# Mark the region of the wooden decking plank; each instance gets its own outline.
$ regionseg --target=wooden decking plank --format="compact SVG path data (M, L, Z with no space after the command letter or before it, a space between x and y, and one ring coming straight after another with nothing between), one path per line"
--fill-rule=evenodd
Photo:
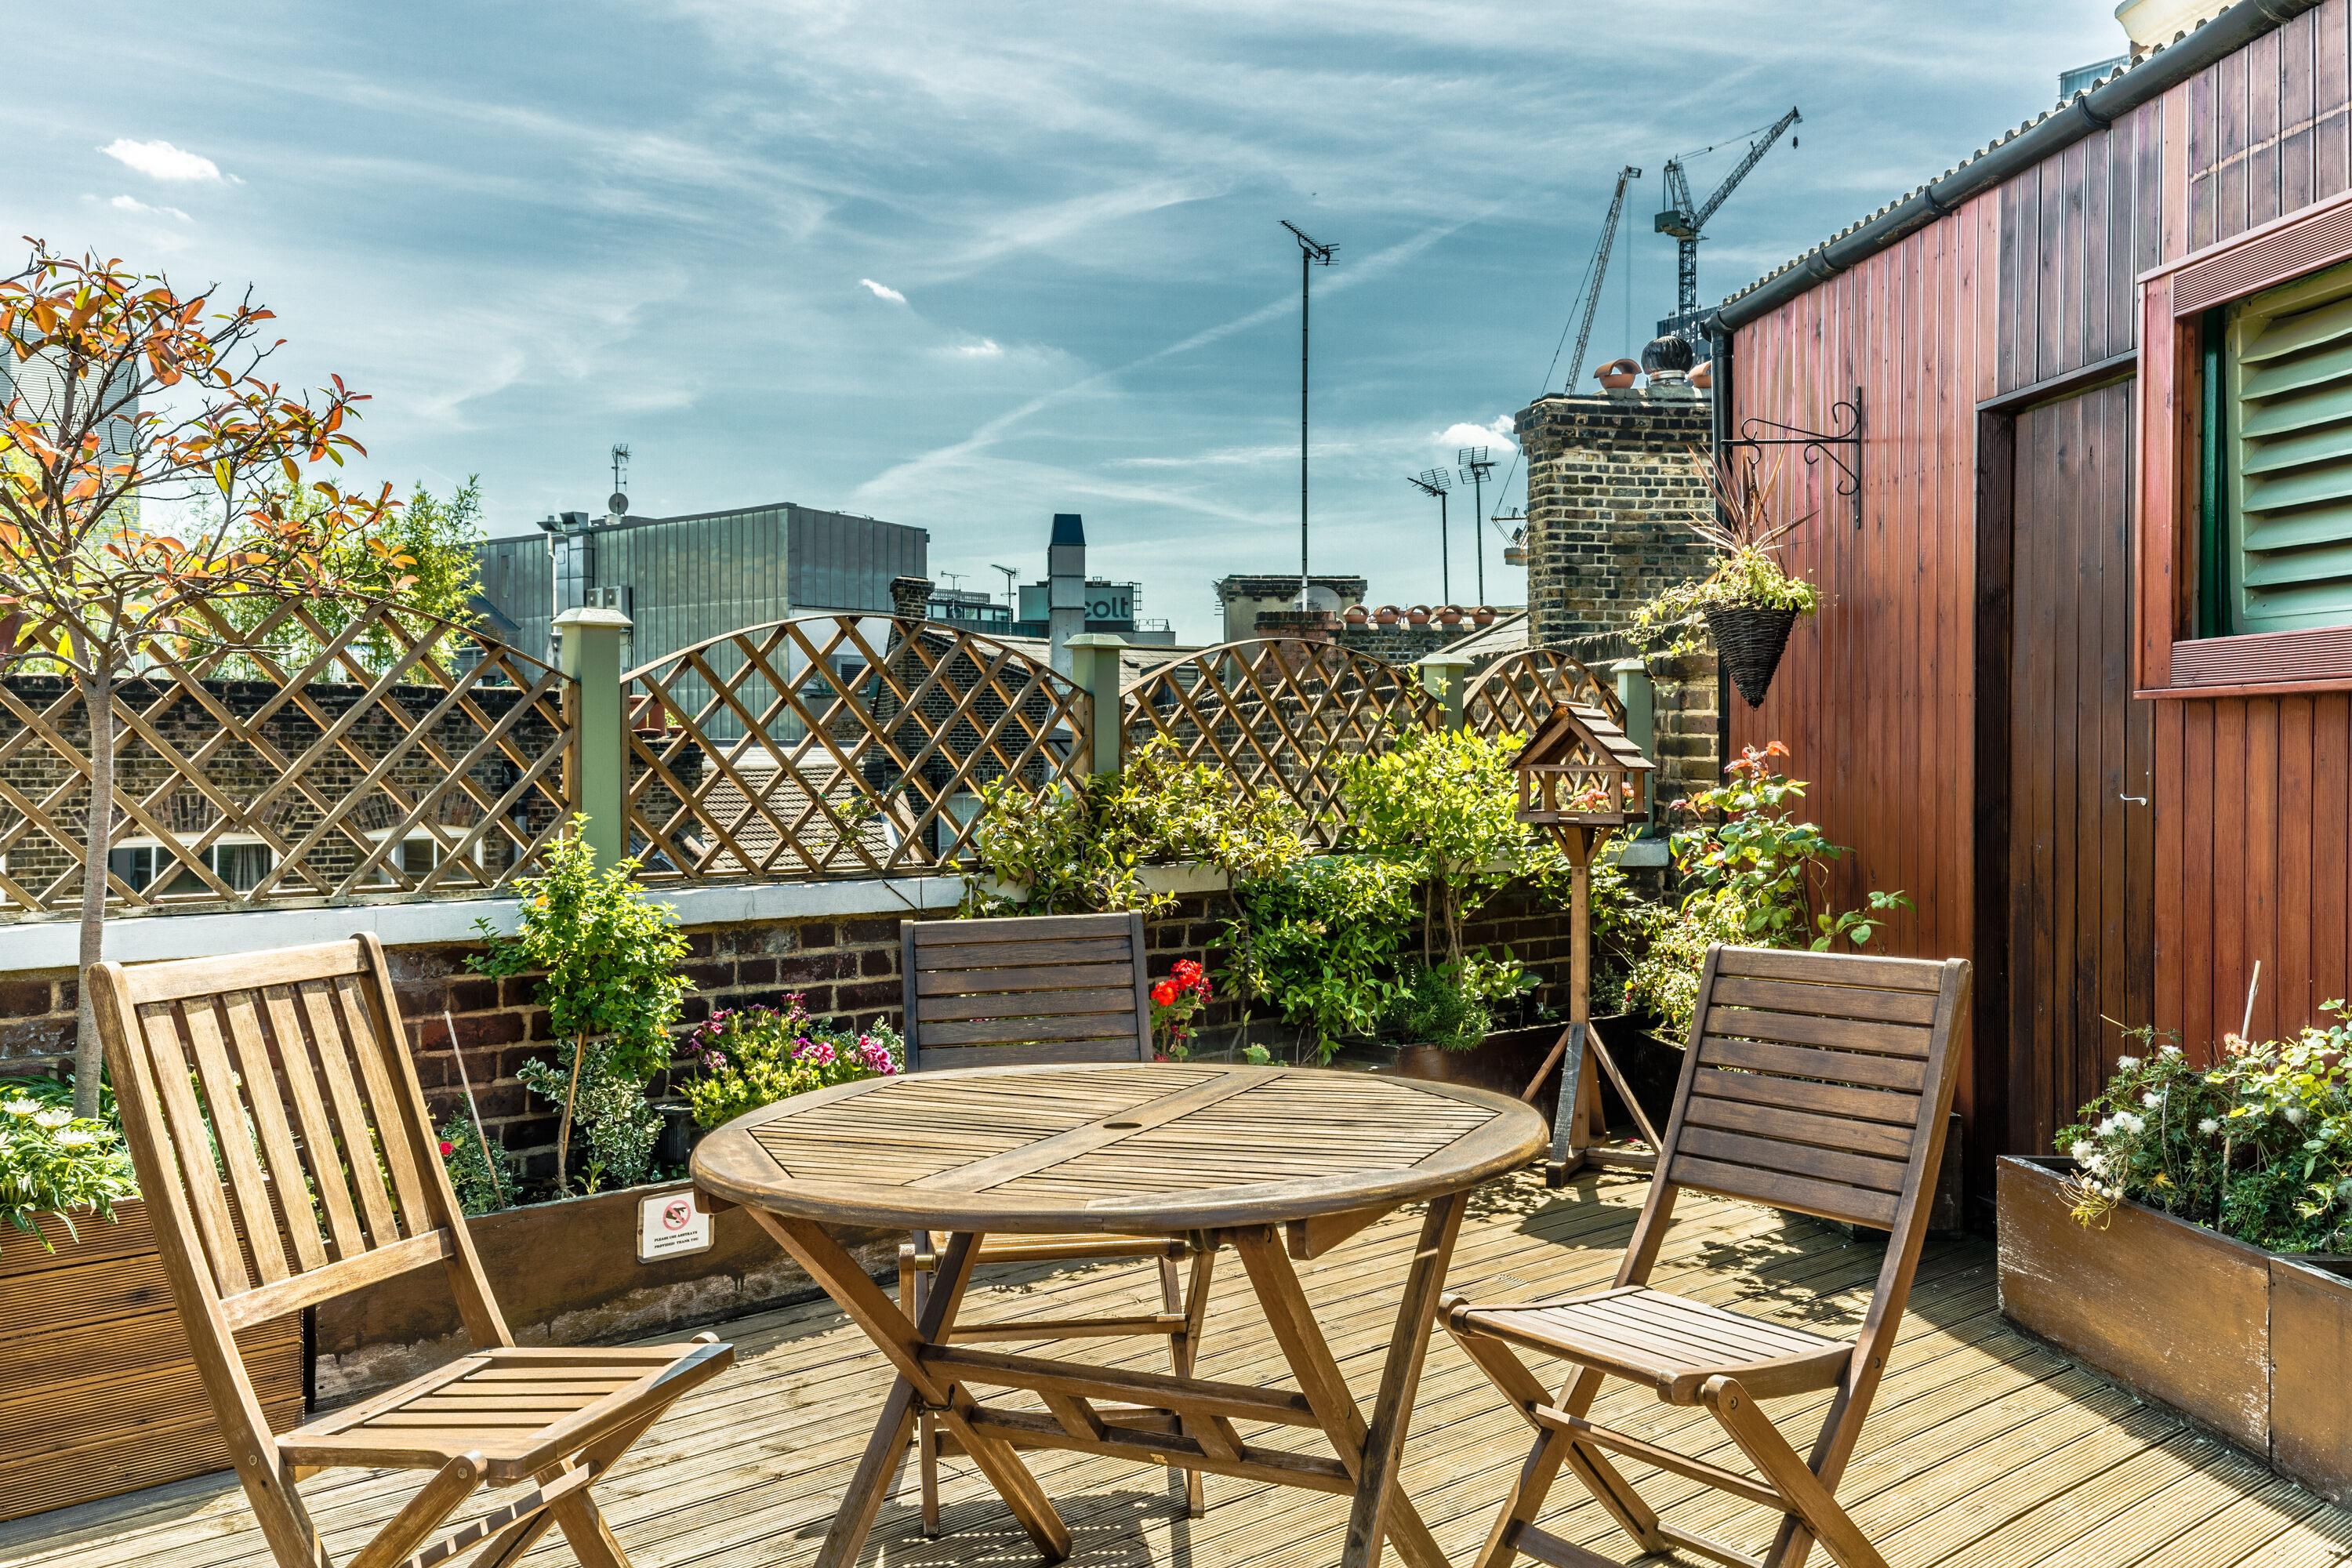
M1932 1242L1873 1419L1840 1493L1898 1568L2134 1568L2192 1562L2221 1568L2336 1568L2352 1550L2352 1511L2332 1508L2017 1335L1997 1318L1986 1246ZM826 1302L774 1309L720 1329L740 1350L736 1368L680 1401L598 1497L638 1568L747 1568L809 1563L888 1381L887 1366ZM1211 1477L1208 1517L1187 1521L1166 1472L1059 1451L1033 1451L1035 1472L1071 1525L1079 1568L1180 1561L1284 1568L1327 1559L1345 1527L1345 1500ZM1876 1245L1738 1204L1688 1196L1654 1283L1693 1299L1828 1336L1851 1331L1882 1255ZM1556 1195L1523 1176L1481 1193L1458 1249L1451 1284L1478 1300L1555 1300L1605 1286L1644 1188L1640 1179L1586 1176ZM267 1558L241 1493L217 1478L0 1529L0 1568L235 1568ZM1528 1433L1444 1335L1433 1342L1402 1474L1444 1551L1459 1562L1474 1552ZM1344 1372L1360 1395L1373 1385L1416 1215L1404 1211L1302 1268ZM1034 1560L1027 1540L970 1464L951 1458L944 1473L945 1536L923 1539L909 1487L886 1509L861 1563L913 1568ZM1090 1314L1157 1300L1153 1274L1130 1263L991 1269L971 1309L992 1321ZM1212 1379L1272 1384L1282 1372L1239 1268L1220 1268L1199 1371ZM347 1554L414 1489L415 1477L331 1471L304 1488L334 1552ZM1705 1412L1660 1405L1643 1391L1613 1384L1595 1414L1702 1458L1729 1458ZM1769 1515L1636 1465L1628 1472L1678 1522L1759 1545ZM1622 1562L1634 1552L1597 1506L1564 1486L1546 1527ZM1082 1353L1106 1365L1164 1369L1158 1342L1117 1341ZM1809 1431L1822 1405L1815 1396L1775 1403L1772 1413L1794 1434ZM1307 1435L1237 1422L1244 1439L1314 1448ZM566 1568L568 1551L552 1538L525 1562Z

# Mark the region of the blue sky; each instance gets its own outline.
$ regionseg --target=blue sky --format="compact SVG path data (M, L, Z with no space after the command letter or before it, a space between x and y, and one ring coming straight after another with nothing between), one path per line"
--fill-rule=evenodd
M362 427L374 477L436 486L479 472L497 534L557 509L601 510L610 444L631 444L634 510L655 514L793 500L929 527L934 572L994 589L993 561L1040 573L1049 514L1084 512L1097 573L1142 581L1146 611L1206 636L1217 575L1296 569L1298 260L1280 217L1340 248L1315 282L1315 569L1368 574L1376 601L1438 598L1434 508L1404 482L1538 394L1621 163L1640 163L1630 268L1614 270L1588 361L1634 347L1672 303L1672 243L1648 232L1664 159L1802 107L1800 147L1777 147L1708 229L1701 295L1712 300L2048 105L2059 70L2118 51L2105 0L1671 0L1550 5L1440 0L1048 4L745 0L236 6L236 25L186 37L184 7L89 2L73 26L20 31L0 193L12 229L166 270L178 284L249 284L281 314L289 379L340 374L374 397ZM1524 584L1486 534L1487 598L1516 603ZM1465 499L1455 510L1454 596L1474 596Z

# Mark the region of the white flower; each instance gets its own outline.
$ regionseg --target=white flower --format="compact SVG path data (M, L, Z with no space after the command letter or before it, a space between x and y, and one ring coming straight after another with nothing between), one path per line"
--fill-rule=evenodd
M2116 1068L2120 1072L2131 1072L2138 1069L2142 1064L2140 1058L2127 1055L2117 1058Z
M2165 1095L2160 1091L2150 1090L2142 1095L2142 1105L2151 1110L2158 1109L2163 1103Z
M2305 1114L2301 1107L2290 1106L2285 1108L2283 1113L2287 1121L2292 1124L2300 1126L2305 1119Z
M0 1108L19 1118L31 1116L39 1110L39 1102L29 1098L18 1098L8 1100Z
M2081 1161L2084 1169L2095 1175L2104 1173L2107 1168L2105 1156L2095 1152Z
M2137 1135L2145 1130L2146 1123L2144 1118L2129 1111L2118 1111L2111 1119L2115 1130L2128 1135Z
M2210 1116L2200 1121L2198 1130L2201 1135L2210 1136L2218 1132L2221 1125L2218 1119Z
M2098 1152L2096 1145L2088 1139L2076 1141L2069 1149L2068 1153L2079 1163L2088 1163L2096 1158Z
M52 1130L64 1126L73 1120L69 1112L62 1110L51 1109L38 1113L33 1119L37 1126Z
M2168 1043L2159 1048L2159 1056L2168 1058L2177 1059L2182 1057L2183 1053L2181 1047L2176 1044Z
M77 1148L96 1142L97 1135L90 1129L68 1127L58 1131L55 1141L63 1147Z

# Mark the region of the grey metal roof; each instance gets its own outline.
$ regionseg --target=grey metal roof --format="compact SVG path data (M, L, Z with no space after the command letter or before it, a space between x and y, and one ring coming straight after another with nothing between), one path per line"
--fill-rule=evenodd
M2316 0L2242 0L2207 20L1990 142L1970 157L1782 264L1725 299L1714 315L1725 331L1741 327L1958 207L1963 202L2056 152L2105 129L2116 119L2320 3Z

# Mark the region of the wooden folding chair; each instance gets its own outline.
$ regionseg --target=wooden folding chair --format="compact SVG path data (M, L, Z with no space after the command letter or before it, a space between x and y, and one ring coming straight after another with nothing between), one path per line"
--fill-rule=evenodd
M1150 1062L1153 1057L1143 920L1140 912L901 922L906 1058L908 1070L1069 1062ZM1175 1373L1189 1376L1196 1361L1213 1271L1214 1252L1180 1238L1088 1235L983 1237L978 1264L1049 1263L1089 1260L1156 1262L1163 1306L1160 1312L954 1324L947 1338L968 1341L1042 1341L1085 1337L1165 1336ZM917 1315L939 1256L929 1232L919 1232L900 1254L900 1301L909 1317ZM939 1435L933 1416L923 1415L917 1438L924 1527L937 1533ZM1201 1472L1182 1470L1189 1512L1198 1518L1204 1509ZM1189 1280L1180 1285L1180 1264L1190 1258Z
M1650 1193L1612 1289L1557 1304L1487 1306L1449 1296L1443 1319L1462 1347L1538 1433L1476 1563L1505 1568L1522 1555L1570 1568L1600 1568L1610 1562L1535 1526L1559 1470L1570 1469L1645 1553L1684 1548L1727 1563L1799 1568L1817 1538L1842 1568L1885 1568L1834 1496L1884 1371L1910 1290L1944 1143L1969 964L1717 946L1707 955L1679 1086ZM1885 1257L1858 1334L1841 1341L1647 1287L1679 1192L1687 1188L1888 1231ZM1606 1455L1620 1454L1782 1511L1778 1536L1761 1559L1661 1521ZM1601 1381L1611 1376L1647 1385L1670 1405L1704 1405L1755 1469L1751 1477L1589 1420ZM1826 1390L1834 1393L1809 1454L1801 1457L1754 1402ZM1515 1351L1561 1358L1577 1367L1555 1397Z
M590 1489L677 1397L723 1371L733 1352L710 1339L646 1348L518 1349L488 1287L441 1160L376 938L352 941L223 958L134 965L96 964L87 976L142 1190L192 1349L240 1478L278 1568L331 1568L332 1560L296 1488L310 1474L344 1467L430 1470L429 1479L346 1568L425 1568L471 1550L473 1568L506 1568L554 1524L585 1568L625 1568L625 1558L590 1498ZM475 1352L391 1391L272 1435L233 1338L238 1331L419 1268L443 1267ZM451 1532L443 1528L478 1487L530 1489Z

